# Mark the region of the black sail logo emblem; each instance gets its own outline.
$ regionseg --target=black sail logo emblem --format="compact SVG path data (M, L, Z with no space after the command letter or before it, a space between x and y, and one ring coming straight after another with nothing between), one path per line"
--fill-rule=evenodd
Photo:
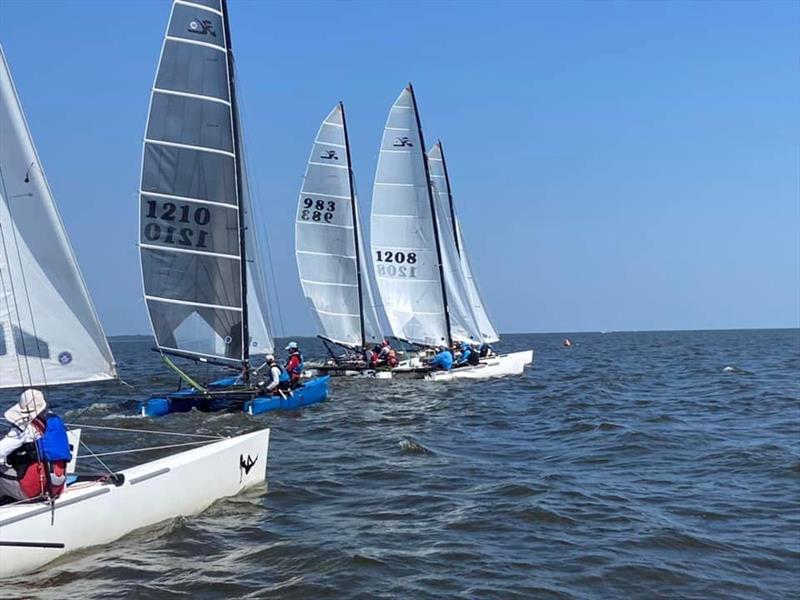
M240 470L240 482L242 477L248 475L253 466L255 465L258 459L258 454L254 459L248 454L246 460L243 454L240 454L239 466Z
M210 20L198 19L192 19L188 26L188 31L200 35L211 35L212 37L216 37L213 24Z
M335 150L325 150L320 156L320 158L328 160L338 160L339 158L337 155Z
M413 143L412 143L407 135L402 137L398 137L393 144L394 147L413 147Z

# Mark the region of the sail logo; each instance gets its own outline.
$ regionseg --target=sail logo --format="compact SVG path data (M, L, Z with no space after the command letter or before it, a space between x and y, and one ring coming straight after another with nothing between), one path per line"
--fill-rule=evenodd
M258 454L254 459L248 454L246 460L243 454L240 454L239 466L240 470L240 482L242 477L248 475L253 466L255 465L258 459Z
M337 155L335 150L325 150L320 156L320 158L328 160L339 160L339 157Z
M71 363L73 359L71 353L67 351L62 351L58 356L58 361L60 364L65 366Z
M209 20L193 19L188 26L188 31L200 35L210 35L215 38L216 36L212 22Z
M397 137L393 145L395 147L413 147L413 143L412 143L407 135L402 137Z

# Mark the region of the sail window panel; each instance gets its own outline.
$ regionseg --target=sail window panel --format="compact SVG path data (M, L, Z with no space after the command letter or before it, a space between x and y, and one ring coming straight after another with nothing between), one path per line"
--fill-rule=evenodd
M204 148L233 152L230 106L214 101L153 92L151 108L147 131L147 139L182 144Z
M145 294L167 299L226 307L241 308L241 269L239 260L230 258L157 249L141 248L141 255Z
M167 34L170 37L182 38L194 42L198 42L215 45L221 48L225 48L224 33L224 27L220 16L212 12L193 7L175 3Z
M320 128L316 142L336 144L342 147L345 143L344 128L341 126L332 125L323 123Z
M311 161L333 166L333 168L338 168L348 173L344 168L348 167L346 148L343 147L343 142L337 142L329 143L317 141L314 145L310 159Z
M140 243L162 247L232 255L239 256L239 242L238 211L233 207L218 206L197 202L141 194L140 219L141 228Z
M298 251L306 251L351 256L355 255L355 246L352 230L339 227L320 226L312 222L304 221L299 221L298 227L308 228L310 231L298 230L296 237L296 246Z
M337 203L337 209L340 202L347 202L349 207L350 189L348 175L348 170L314 165L309 165L303 185L303 194L312 194L317 193L321 195L325 194L340 197L339 199L335 198L327 198ZM339 209L339 213L343 212Z
M237 360L241 360L242 318L242 311L236 311L184 305L148 299L147 305L157 342L160 347L175 349L181 351Z
M212 48L166 40L159 68L155 88L212 97L228 101L229 95L226 55Z
M146 143L144 150L142 185L142 191L192 198L214 202L236 205L235 188L235 169L234 158L223 154L199 151L192 149Z

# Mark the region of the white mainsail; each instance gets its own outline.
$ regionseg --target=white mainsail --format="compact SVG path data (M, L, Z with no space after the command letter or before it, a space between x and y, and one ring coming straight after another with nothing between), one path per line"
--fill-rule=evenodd
M224 0L174 0L152 92L144 144L140 196L140 250L145 298L157 344L163 351L244 363L251 352L270 352L273 346L267 325L265 289L245 171L232 71L232 58Z
M430 181L423 137L412 86L408 85L401 93L391 108L384 131L374 187L372 211L372 251L378 285L388 319L395 337L428 346L462 340L479 341L479 329L469 304L454 242L454 235L447 219L439 217L445 206Z
M0 46L0 199L0 388L52 385L114 379L116 375L113 357L95 312L49 188L17 95L3 50Z
M473 276L467 253L459 218L456 214L442 144L439 140L428 153L431 178L441 197L446 200L447 205L445 215L453 228L453 232L455 236L455 245L459 255L459 259L468 298L480 332L480 339L488 343L494 343L499 341L499 336L488 315L476 282Z
M320 126L311 151L299 199L295 225L296 258L302 287L323 338L347 347L358 348L379 342L382 338L378 317L371 289L353 182L344 110L341 102L329 113Z

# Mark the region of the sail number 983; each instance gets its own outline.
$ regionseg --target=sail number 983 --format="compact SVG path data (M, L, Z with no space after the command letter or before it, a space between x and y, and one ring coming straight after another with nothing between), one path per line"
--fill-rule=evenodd
M376 271L379 276L407 278L417 278L417 270L416 266L417 260L417 256L415 252L410 252L376 251Z
M145 218L166 222L164 223L150 222L143 228L143 236L147 241L198 248L207 248L209 233L206 229L198 228L198 226L208 226L211 220L211 211L205 207L193 207L187 204L180 205L170 202L166 202L160 205L157 201L148 200ZM190 225L185 227L180 226L181 223Z
M330 223L332 221L336 207L335 201L324 201L320 199L314 200L311 198L303 198L303 208L300 216L301 220Z

